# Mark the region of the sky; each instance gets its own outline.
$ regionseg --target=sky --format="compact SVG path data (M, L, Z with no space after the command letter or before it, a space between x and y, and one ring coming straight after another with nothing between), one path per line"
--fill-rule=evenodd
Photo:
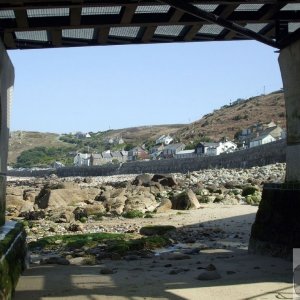
M13 50L8 52L15 68L14 98L12 106L10 127L12 131L19 130L64 133L80 131L85 132L93 132L147 125L174 124L190 123L199 119L204 115L239 98L244 99L283 88L278 62L278 54L275 49L253 41L233 42L181 43L146 45L136 45L30 50Z

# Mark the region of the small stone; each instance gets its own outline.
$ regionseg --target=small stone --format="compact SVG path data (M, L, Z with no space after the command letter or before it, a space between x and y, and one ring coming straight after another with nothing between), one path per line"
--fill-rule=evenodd
M104 268L100 270L100 274L104 275L113 274L114 272L112 269L108 268Z
M204 268L208 271L215 271L216 269L215 265L211 264L210 264L206 267Z
M167 264L163 266L167 268L172 267L172 264Z
M180 253L172 253L166 258L169 260L180 260L191 259L191 257L189 255Z
M204 271L198 275L197 279L200 280L213 280L220 279L221 277L221 275L215 270L213 271Z
M232 275L237 273L234 271L227 271L226 274L228 275Z

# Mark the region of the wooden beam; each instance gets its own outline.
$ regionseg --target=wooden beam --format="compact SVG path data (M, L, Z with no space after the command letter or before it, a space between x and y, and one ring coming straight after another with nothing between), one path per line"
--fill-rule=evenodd
M16 44L14 39L13 34L12 32L5 32L4 35L4 43L7 48L14 49L16 48Z
M17 10L14 10L14 12L16 19L17 26L20 28L28 28L28 20L27 13L25 9L21 9Z
M235 4L231 5L228 5L224 7L223 8L220 13L215 13L218 15L222 18L226 18L225 19L229 17L239 5Z
M52 45L56 47L60 47L62 44L62 30L60 29L55 29L50 31L50 40L52 41Z
M71 8L70 11L70 25L73 26L79 26L81 23L81 13L82 9L80 8Z
M137 7L137 5L132 5L130 6L126 6L123 13L121 21L121 24L129 24L131 23Z
M281 8L285 6L285 4L277 4L273 5L267 5L262 8L262 14L259 20L262 21L268 20L273 18L275 14L277 14L280 10Z
M98 33L97 40L98 44L106 44L107 42L110 29L109 27L100 27L98 31Z
M253 31L243 27L233 22L231 22L218 16L208 12L203 11L192 5L181 0L160 0L160 2L168 4L172 6L196 17L202 20L205 20L214 24L220 25L229 30L231 30L248 38L253 39L273 47L278 48L279 45L271 39L263 36Z
M189 41L193 40L196 35L203 25L204 24L199 23L199 24L194 25L188 30L183 39L185 41Z
M142 40L143 43L149 43L152 39L154 35L155 31L157 27L155 26L148 26L145 31L141 40Z
M184 14L185 13L181 11L176 9L172 8L172 14L169 20L170 23L175 23L179 22L182 17Z

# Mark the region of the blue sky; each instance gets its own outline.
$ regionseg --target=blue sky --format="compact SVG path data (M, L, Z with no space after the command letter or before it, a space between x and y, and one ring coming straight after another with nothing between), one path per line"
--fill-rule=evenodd
M79 131L101 131L135 126L183 123L189 123L199 119L205 114L239 98L246 98L280 89L282 85L278 63L278 53L272 48L253 41L242 42L217 42L173 44L117 46L107 47L66 48L42 50L21 50L8 51L15 68L15 85L11 119L11 130L27 130L64 133Z

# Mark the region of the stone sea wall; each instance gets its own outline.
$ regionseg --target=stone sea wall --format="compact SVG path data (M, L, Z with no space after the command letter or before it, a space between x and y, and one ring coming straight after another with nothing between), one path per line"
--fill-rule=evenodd
M79 176L104 176L122 174L158 173L184 173L203 169L218 168L249 168L255 166L261 166L281 162L285 162L286 158L286 140L280 140L275 142L252 148L238 151L233 153L226 154L222 154L218 156L205 156L193 158L179 159L170 159L154 161L140 161L125 163L121 165L117 164L110 164L102 166L88 167L70 167L48 170L22 171L14 171L12 170L8 172L8 176L33 176L37 177L46 175L55 174L60 177Z

